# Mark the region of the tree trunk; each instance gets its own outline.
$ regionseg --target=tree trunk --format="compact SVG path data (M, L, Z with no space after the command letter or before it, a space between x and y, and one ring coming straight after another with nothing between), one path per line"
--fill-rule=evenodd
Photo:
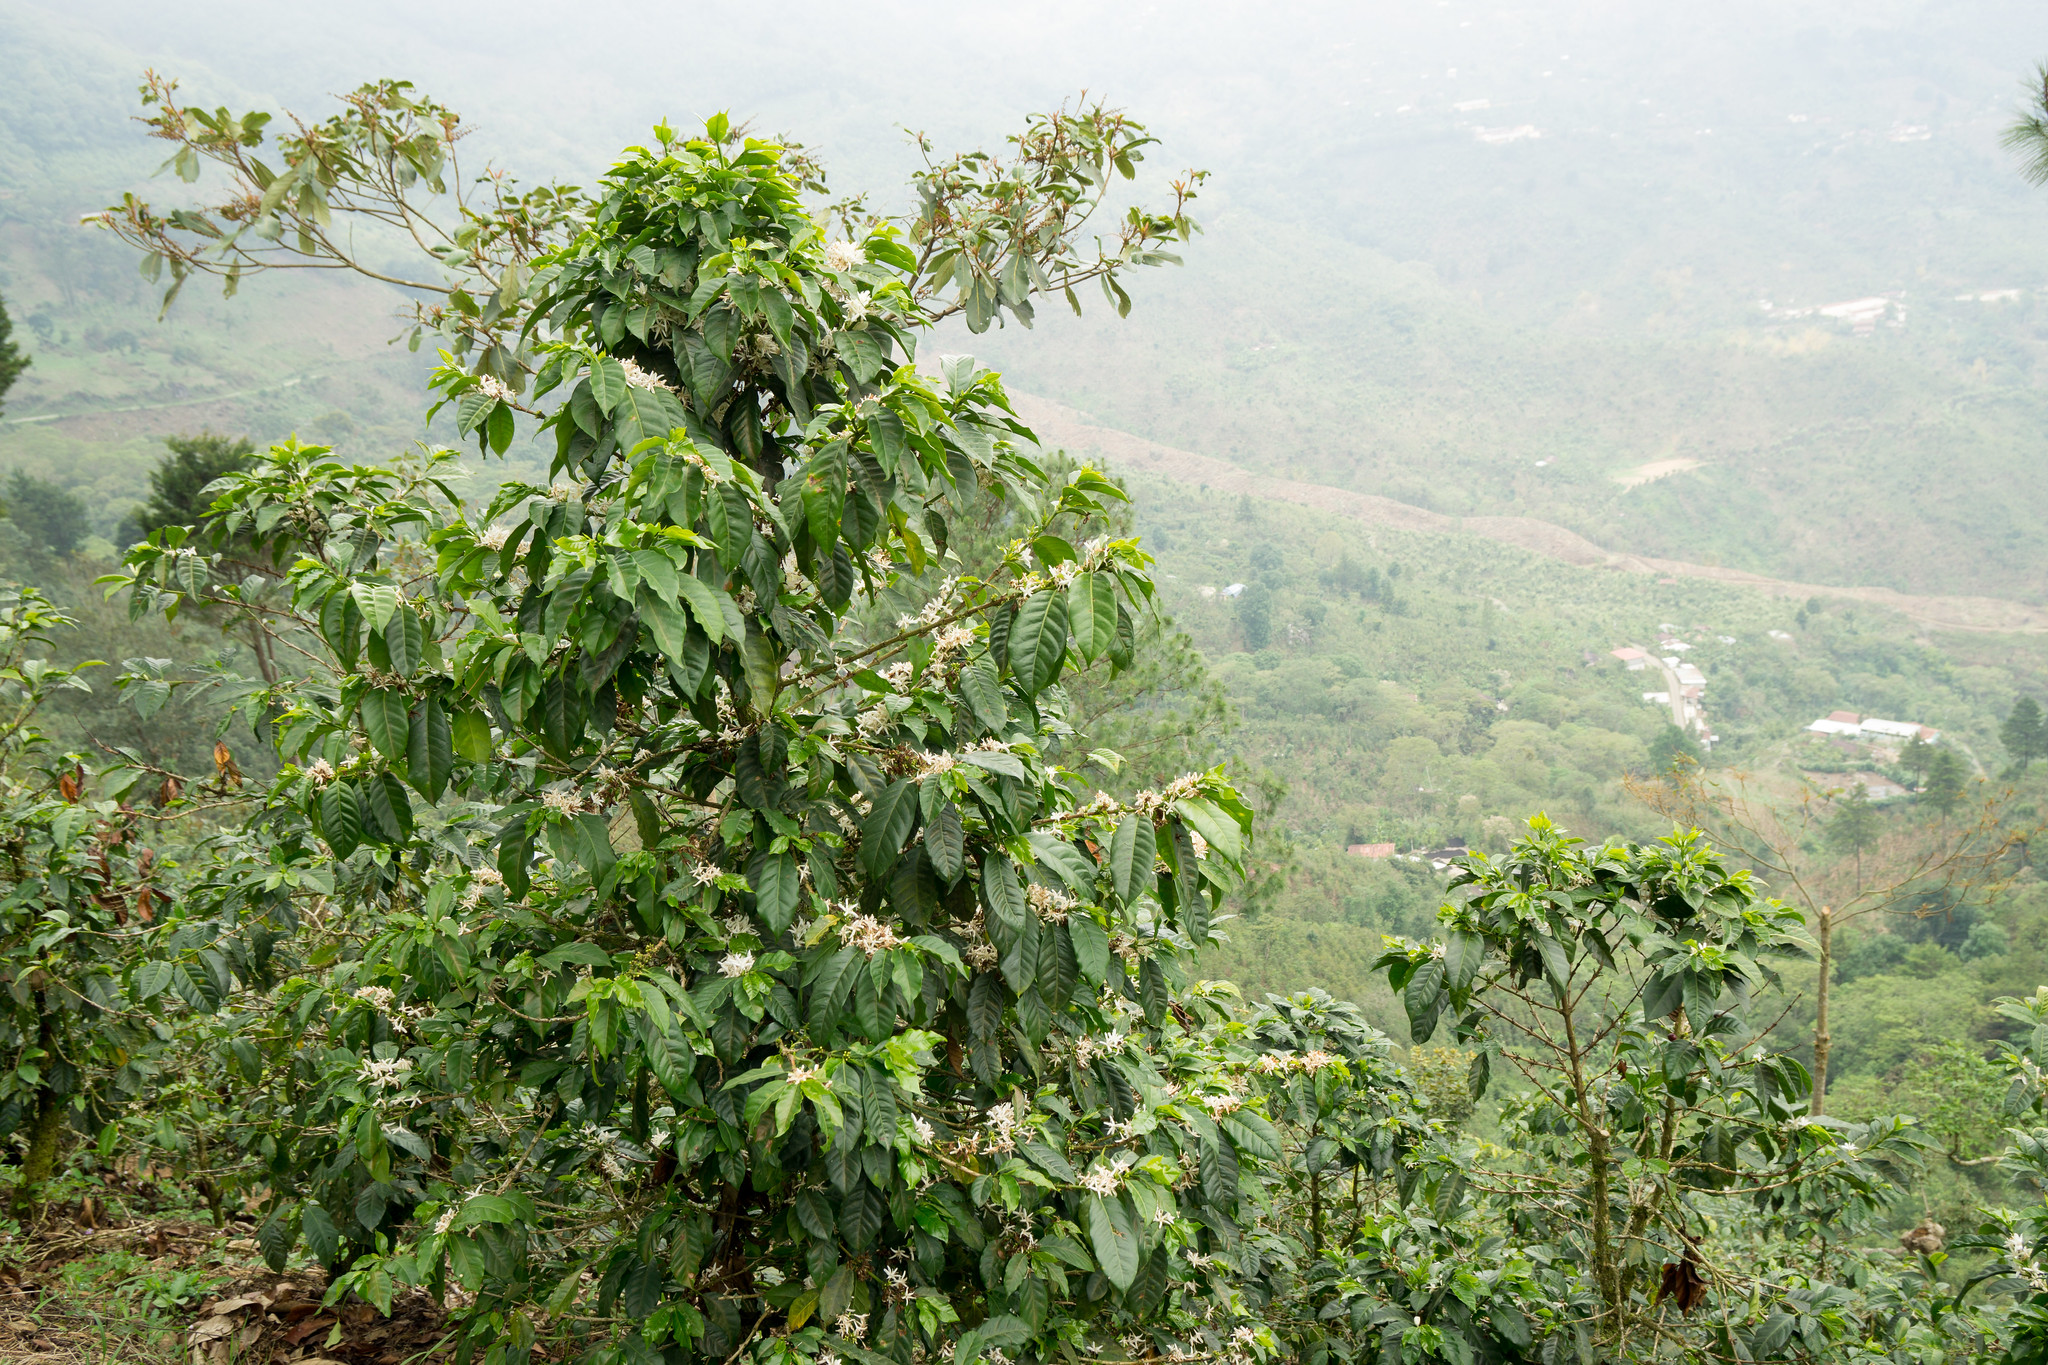
M1831 1038L1829 1030L1829 991L1832 961L1831 939L1832 925L1830 907L1822 906L1819 911L1818 922L1819 971L1817 993L1817 1014L1813 1045L1813 1065L1810 1116L1822 1116L1824 1111L1828 1061Z
M25 1222L39 1208L41 1191L55 1171L63 1120L63 1099L55 1090L48 1076L55 1058L55 1029L46 1015L39 1030L45 1078L36 1092L36 1106L30 1123L28 1147L23 1160L15 1204L16 1215Z
M1570 999L1562 998L1559 1007L1566 1039L1569 1067L1588 1146L1589 1164L1588 1201L1596 1278L1609 1322L1605 1335L1618 1334L1621 1324L1622 1286L1611 1221L1609 1177L1610 1139L1604 1106L1597 1109L1588 1087Z

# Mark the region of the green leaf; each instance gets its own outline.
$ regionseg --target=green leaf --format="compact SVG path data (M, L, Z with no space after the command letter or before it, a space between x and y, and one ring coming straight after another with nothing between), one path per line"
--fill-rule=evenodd
M934 872L948 884L958 881L964 870L964 827L960 810L950 796L941 794L924 830L924 844Z
M1070 914L1067 926L1082 976L1092 984L1100 987L1107 979L1109 959L1109 939L1107 930L1084 911Z
M1110 841L1109 869L1113 885L1121 899L1130 902L1152 885L1157 858L1157 830L1150 816L1137 812L1129 816L1117 827Z
M398 760L407 757L409 737L408 707L405 695L393 689L375 688L366 692L361 700L360 711L365 731L375 749L387 759Z
M1035 695L1057 679L1065 658L1068 626L1065 595L1047 590L1026 599L1019 608L1008 637L1008 651L1013 675L1020 689L1028 696Z
M414 828L410 802L403 785L394 774L387 772L369 778L365 781L363 807L367 817L365 826L374 825L385 842L398 843L410 837Z
M319 802L321 831L337 859L346 859L362 842L362 818L357 791L352 783L334 779L321 791Z
M1418 967L1404 989L1403 1002L1409 1023L1412 1042L1419 1045L1427 1042L1436 1030L1443 1003L1444 964L1441 959L1433 958Z
M1211 849L1221 854L1234 865L1241 863L1243 857L1242 830L1237 821L1206 800L1189 799L1176 802L1173 809L1207 842Z
M787 852L779 854L770 854L756 860L752 872L757 911L770 929L778 936L786 929L793 918L801 897L801 884L797 860Z
M727 635L727 620L719 601L719 594L699 579L689 575L681 575L678 581L679 594L715 648Z
M351 584L350 593L363 615L373 628L381 632L400 608L401 600L397 587L386 584L378 584L360 580Z
M1003 854L992 852L983 858L982 887L985 900L993 920L1013 930L1021 928L1032 916L1014 864Z
M1268 1120L1251 1110L1240 1110L1221 1116L1218 1123L1231 1137L1239 1149L1265 1161L1276 1162L1282 1160L1279 1133Z
M494 756L491 724L486 716L478 711L457 711L451 719L451 739L454 752L466 760L477 763L489 762Z
M430 697L410 713L408 725L408 773L412 786L430 802L438 802L453 774L454 758L451 727L447 715L438 698Z
M1008 716L1001 685L994 665L985 656L961 672L959 683L960 690L977 720L989 731L999 734L1007 724Z
M812 458L806 469L802 493L802 503L806 524L813 542L823 550L838 542L845 501L848 475L845 444L835 441Z
M418 668L424 646L424 634L418 615L410 610L401 608L379 633L387 653L392 671L403 677L410 677Z
M602 413L609 417L632 389L627 382L623 369L619 362L609 357L599 357L591 363L589 379L592 395Z
M1136 1277L1139 1265L1139 1245L1129 1213L1120 1198L1111 1200L1092 1194L1088 1198L1087 1212L1090 1239L1097 1261L1106 1277L1120 1290L1128 1289Z
M872 877L881 878L893 867L914 824L918 813L918 788L915 782L899 779L875 797L872 809L862 828L860 853L863 865Z
M1113 575L1088 571L1077 576L1068 588L1070 627L1076 646L1084 659L1091 663L1109 651L1115 642L1117 605Z

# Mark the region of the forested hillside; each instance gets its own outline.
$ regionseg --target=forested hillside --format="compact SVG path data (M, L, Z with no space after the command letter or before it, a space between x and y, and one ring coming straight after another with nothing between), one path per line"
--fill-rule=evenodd
M2048 1353L2048 897L2032 855L2048 819L2048 634L2005 604L2048 605L2040 455L2048 250L2019 152L2048 153L2048 111L2026 65L2048 22L2019 3L1640 6L1008 8L462 14L374 1L317 21L231 0L203 14L0 0L0 1083L0 1358L231 1362L648 1365L1554 1365L1677 1360L2030 1365ZM1857 588L1981 599L1907 617ZM1475 517L1522 517L1514 545L1466 532ZM2024 99L2039 136L2000 148Z

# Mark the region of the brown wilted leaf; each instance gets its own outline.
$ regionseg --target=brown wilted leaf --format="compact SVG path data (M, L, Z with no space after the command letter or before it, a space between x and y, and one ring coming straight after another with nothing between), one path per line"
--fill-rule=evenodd
M163 780L156 794L155 804L161 807L166 806L179 799L182 792L182 785L176 777L167 775Z
M61 774L58 780L58 787L60 794L67 803L75 804L79 798L81 790L80 781L71 773Z
M1688 1247L1682 1260L1664 1264L1658 1298L1660 1302L1675 1302L1684 1314L1688 1315L1706 1298L1707 1286L1701 1275L1692 1249Z

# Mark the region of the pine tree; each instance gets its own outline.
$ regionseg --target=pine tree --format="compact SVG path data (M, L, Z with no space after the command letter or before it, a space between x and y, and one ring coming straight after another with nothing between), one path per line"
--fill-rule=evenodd
M2048 755L2048 720L2038 702L2030 697L2020 697L2000 729L2000 737L2010 759L2013 772L2024 771L2033 760Z
M0 413L4 413L4 397L20 376L29 366L30 360L11 339L12 324L6 309L4 300L0 300Z

